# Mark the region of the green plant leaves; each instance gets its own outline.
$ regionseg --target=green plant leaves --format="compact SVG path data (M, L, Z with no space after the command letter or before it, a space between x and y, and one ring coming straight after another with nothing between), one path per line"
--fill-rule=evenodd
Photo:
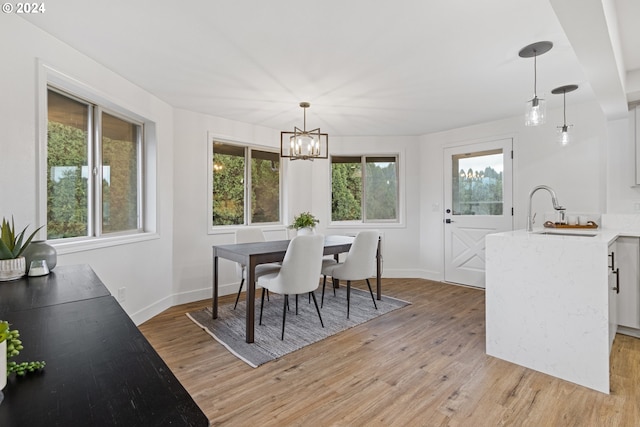
M16 237L14 221L12 215L11 223L4 218L3 217L2 225L0 229L0 260L9 259L14 259L20 257L23 252L28 246L36 234L43 226L36 229L27 239L23 244L25 232L29 226L25 227Z

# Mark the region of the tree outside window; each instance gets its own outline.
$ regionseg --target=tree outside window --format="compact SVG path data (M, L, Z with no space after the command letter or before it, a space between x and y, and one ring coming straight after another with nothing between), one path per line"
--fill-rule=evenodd
M397 156L332 156L331 160L332 176L332 221L392 222L398 221L398 179Z
M47 93L48 113L47 154L47 239L83 237L93 237L109 233L136 232L142 229L141 218L141 178L140 155L142 147L143 125L105 112L101 107L57 90L49 89ZM101 177L100 186L95 181Z
M280 159L278 153L259 150L243 146L213 141L212 173L212 226L276 223L280 222Z

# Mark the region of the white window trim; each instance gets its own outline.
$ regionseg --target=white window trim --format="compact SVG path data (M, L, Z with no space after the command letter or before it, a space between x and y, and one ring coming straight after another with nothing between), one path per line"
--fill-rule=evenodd
M393 151L381 151L362 153L364 152L343 152L334 155L341 157L382 157L386 156L391 157L397 157L398 177L398 221L375 221L365 222L362 220L357 221L353 220L349 221L331 221L326 229L335 229L339 230L348 229L369 229L373 228L380 229L406 228L406 180L405 149L401 149ZM332 165L330 158L327 167L328 172L329 198L327 210L327 218L332 218L332 212L331 207Z
M36 160L37 164L37 189L36 206L38 223L47 226L47 131L48 127L47 92L50 85L90 101L104 108L110 114L123 114L129 119L133 119L145 125L145 143L141 154L145 157L142 162L143 206L142 218L143 230L136 232L117 234L110 234L97 237L91 236L66 239L56 239L48 242L55 247L59 254L65 254L157 239L161 238L157 231L157 182L154 173L156 169L156 135L155 122L124 106L101 91L84 83L60 71L38 59L37 109L37 127L38 143ZM46 239L46 226L38 234Z
M235 230L240 227L256 227L265 230L281 230L283 226L284 208L284 187L285 175L284 164L287 162L280 161L280 201L279 205L280 213L280 222L225 225L214 226L212 223L213 213L213 170L212 166L213 152L213 140L229 144L267 152L279 153L278 150L272 147L254 144L238 140L231 137L214 133L209 131L207 134L207 194L206 198L207 204L207 213L206 222L208 235L213 235L235 233ZM250 179L248 170L245 166L245 184ZM245 198L249 195L245 194ZM247 192L245 187L245 193Z

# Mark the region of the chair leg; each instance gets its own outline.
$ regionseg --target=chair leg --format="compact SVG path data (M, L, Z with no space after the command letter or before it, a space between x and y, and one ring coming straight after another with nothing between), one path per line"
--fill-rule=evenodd
M296 306L295 314L298 315L298 294L296 294L295 297L295 308Z
M321 307L323 307L323 303L325 291L326 283L326 275L324 275L323 278L322 296L321 297Z
M237 296L235 302L234 307L234 311L238 303L243 286L245 278L244 280L244 277L241 281L241 282Z
M316 297L314 292L313 291L309 293L312 298L320 320L322 326L324 329L324 326L320 311L317 302Z
M262 288L261 299L260 315L259 320L259 325L261 325L262 319L263 309L265 292L265 288Z
M285 339L284 338L285 325L286 319L286 315L288 303L288 295L284 295L283 317L282 327L282 331L281 340Z
M368 278L366 278L366 282L368 286L372 300L374 304L375 309L377 310L377 306L375 300L370 283Z
M350 310L350 298L351 282L349 279L347 282L347 319L349 318Z

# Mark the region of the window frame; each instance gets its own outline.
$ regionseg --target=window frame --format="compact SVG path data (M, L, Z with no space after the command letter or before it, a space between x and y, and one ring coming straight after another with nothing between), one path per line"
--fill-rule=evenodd
M97 116L100 123L103 112L141 127L136 140L137 154L137 229L96 234L96 230L102 230L102 197L96 199L95 192L102 193L102 168L98 167L98 177L91 173L93 181L88 185L89 199L88 210L89 226L88 235L47 240L61 254L71 253L160 238L157 232L157 183L154 176L150 175L155 168L156 158L156 122L124 107L121 102L112 100L98 89L89 86L55 69L39 60L38 65L38 139L37 162L38 167L36 204L38 223L44 225L39 234L40 238L47 239L47 181L48 167L47 163L48 131L48 90L53 90L70 99L89 105L94 111L89 114L91 121ZM98 123L94 123L90 129L92 142L88 148L88 167L92 168L102 162L101 156L96 160L95 146L102 146L102 137Z
M226 137L221 137L208 132L207 143L207 224L208 234L216 234L222 232L227 232L231 229L235 229L239 227L256 226L264 228L274 226L283 226L284 189L284 176L282 159L279 155L279 150L276 148L243 142ZM243 203L244 201L244 219L242 224L213 225L213 176L214 172L213 169L214 143L216 142L233 146L243 148L245 161ZM251 199L252 183L251 162L253 158L251 152L255 150L275 154L279 157L279 201L278 205L279 213L279 220L274 222L252 222L252 215L251 211L252 205Z
M404 227L404 168L404 158L402 151L400 151L382 153L352 154L343 153L331 155L328 163L329 199L328 217L330 221L329 227L333 228L352 228L356 227L367 228L373 225L380 227L392 228L393 227ZM380 219L372 220L365 220L366 216L366 197L367 191L365 187L366 183L366 170L367 158L376 158L378 157L394 157L396 166L396 218L387 220ZM360 159L362 174L362 185L361 220L352 220L336 221L332 219L333 191L333 157L344 158L352 157Z

